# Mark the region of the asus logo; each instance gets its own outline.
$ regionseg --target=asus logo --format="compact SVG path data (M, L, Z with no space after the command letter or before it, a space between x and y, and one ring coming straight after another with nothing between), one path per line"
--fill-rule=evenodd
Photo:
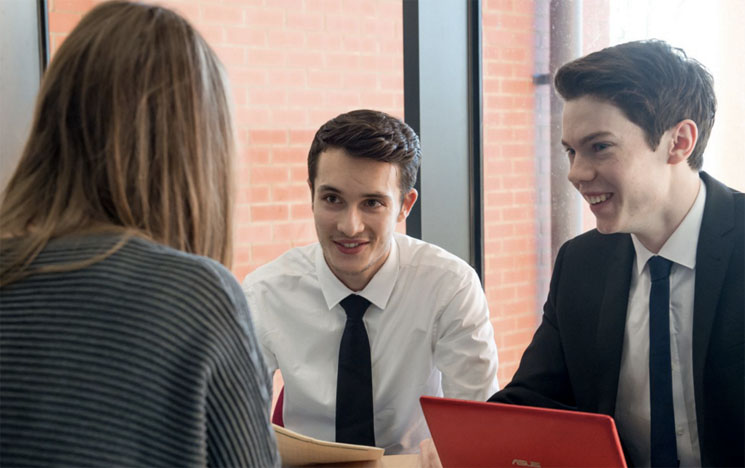
M531 467L536 468L540 468L541 466L539 462L535 461L528 461L520 459L513 459L512 461L512 465Z

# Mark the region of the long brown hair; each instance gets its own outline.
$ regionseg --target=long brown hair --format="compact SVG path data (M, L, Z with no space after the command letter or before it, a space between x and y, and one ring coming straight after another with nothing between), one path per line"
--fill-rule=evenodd
M138 235L187 252L208 256L229 265L232 258L232 172L233 136L227 88L221 63L206 42L184 18L166 8L116 1L101 4L90 11L63 42L43 78L30 133L18 165L5 190L0 211L3 261L0 267L0 285L6 285L27 275L29 265L52 238L90 231L119 231L127 235Z

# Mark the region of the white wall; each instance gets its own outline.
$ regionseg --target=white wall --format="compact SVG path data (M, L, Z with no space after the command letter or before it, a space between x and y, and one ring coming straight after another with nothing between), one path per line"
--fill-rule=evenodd
M33 104L38 88L41 73L38 2L33 0L0 0L0 188L3 188L15 167L28 133L33 110Z

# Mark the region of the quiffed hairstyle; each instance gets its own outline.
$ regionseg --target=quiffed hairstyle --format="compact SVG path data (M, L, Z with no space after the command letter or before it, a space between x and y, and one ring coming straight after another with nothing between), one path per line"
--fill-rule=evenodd
M702 64L686 55L682 49L674 48L659 39L631 42L607 48L565 64L556 73L554 81L556 90L566 101L588 96L608 101L620 109L628 119L644 130L648 144L652 150L656 149L664 133L682 120L691 119L696 123L699 133L695 148L688 159L689 167L699 171L703 163L703 154L714 123L717 103L713 87L713 77Z
M119 1L100 4L86 14L62 44L43 77L29 137L16 170L6 188L0 209L3 262L0 266L0 285L8 284L29 274L28 266L52 238L86 232L121 232L124 239L134 234L191 253L208 256L229 265L231 260L232 234L231 228L233 135L227 88L221 63L205 41L185 19L167 8ZM36 271L60 271L86 266L78 264ZM108 255L110 251L83 264L90 264Z
M383 112L363 109L342 114L326 122L316 133L310 148L308 158L308 169L310 186L313 191L319 157L321 153L329 149L342 149L350 156L396 164L399 170L399 180L402 197L414 187L421 160L421 149L419 139L411 127L402 121Z

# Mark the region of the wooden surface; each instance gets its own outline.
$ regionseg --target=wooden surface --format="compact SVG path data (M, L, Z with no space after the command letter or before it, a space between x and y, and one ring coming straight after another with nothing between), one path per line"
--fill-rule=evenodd
M418 454L409 454L405 455L395 455L383 456L380 460L371 461L344 463L340 463L320 465L311 465L315 468L319 467L336 468L418 468Z

